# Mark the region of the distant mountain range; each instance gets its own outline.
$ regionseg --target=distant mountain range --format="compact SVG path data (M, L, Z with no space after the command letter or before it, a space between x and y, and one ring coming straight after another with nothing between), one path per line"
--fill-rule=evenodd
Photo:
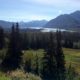
M0 26L4 28L10 28L12 26L13 22L11 22L0 20Z
M54 28L67 29L80 29L80 11L76 11L76 12L70 14L66 14L62 15L59 16L54 19L50 20L44 27L50 28Z
M48 21L46 20L33 20L35 21L25 22L21 22L19 23L21 27L29 27L27 28L32 27L41 27L45 25Z
M19 22L20 27L23 28L36 27L50 28L57 28L64 29L75 30L79 30L80 32L80 11L75 11L77 12L74 12L70 14L64 14L57 17L56 18L49 21L43 20L38 20L27 22ZM0 20L0 27L1 25L4 29L9 28L11 28L12 24L16 22L14 22L4 21Z
M27 28L32 27L40 27L45 25L48 21L44 20L34 20L36 21L24 22L19 22L19 26L22 28L26 28L29 27ZM0 20L0 26L2 26L4 28L11 28L12 24L14 23L15 24L17 22L12 22Z

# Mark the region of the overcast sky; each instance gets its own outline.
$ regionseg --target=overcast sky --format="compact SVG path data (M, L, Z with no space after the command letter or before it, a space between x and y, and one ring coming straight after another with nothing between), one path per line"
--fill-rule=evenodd
M80 0L0 0L0 20L15 21L24 21L37 20L41 20L43 19L50 20L56 17L61 14L65 14L73 12L77 10L80 10Z

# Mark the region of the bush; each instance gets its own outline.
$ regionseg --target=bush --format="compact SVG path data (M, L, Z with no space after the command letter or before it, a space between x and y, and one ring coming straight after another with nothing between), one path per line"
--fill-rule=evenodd
M21 70L17 70L12 72L11 71L10 75L12 79L13 80L40 80L42 79L38 76L30 73L25 73Z

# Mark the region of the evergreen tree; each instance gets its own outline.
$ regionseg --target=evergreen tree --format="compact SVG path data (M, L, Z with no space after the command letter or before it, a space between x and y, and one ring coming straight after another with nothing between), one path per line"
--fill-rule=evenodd
M71 40L65 39L64 42L64 47L69 48L73 48L73 41Z
M15 38L16 44L16 48L19 54L20 51L21 53L22 45L22 38L20 32L19 25L20 24L16 23L15 32ZM20 42L19 43L19 41L20 41Z
M30 44L29 43L29 38L27 33L25 32L23 35L23 39L22 44L23 42L22 47L22 49L25 50L29 49Z
M21 59L22 57L21 46L20 42L21 44L20 39L21 39L20 36L19 30L18 26L19 27L17 22L16 27L16 29L14 25L12 27L11 35L10 36L10 40L7 53L4 60L3 60L2 64L2 68L7 71L10 70L8 71L12 70L16 70L15 69L20 67Z
M73 48L73 41L69 40L69 48Z
M55 55L55 46L54 42L53 35L51 32L50 34L48 42L47 47L45 50L44 56L43 59L43 66L42 75L45 80L56 80L56 63L54 55Z
M4 46L4 31L2 27L0 27L0 48L1 50Z
M57 67L56 71L57 73L57 80L65 80L65 63L64 56L62 48L61 37L61 33L62 32L58 31L56 33L56 55L55 55Z

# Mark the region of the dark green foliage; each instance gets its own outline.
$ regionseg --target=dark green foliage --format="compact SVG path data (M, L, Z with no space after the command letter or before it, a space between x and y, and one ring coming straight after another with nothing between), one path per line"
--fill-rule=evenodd
M28 33L25 32L22 36L23 37L22 42L22 49L25 50L29 49L30 45L29 44L29 40Z
M36 48L37 50L37 43L36 38L36 34L33 33L33 35L31 39L32 39L31 46L31 48L35 50Z
M23 44L22 49L24 50L31 49L35 49L33 50L40 49L46 49L47 47L47 43L49 39L49 35L50 36L48 32L42 33L44 32L27 32L27 30L24 31L20 33L22 33L21 37L22 35L23 39L22 42ZM62 42L61 43L63 47L70 48L75 48L75 44L73 43L78 43L76 44L77 48L79 48L78 44L80 41L79 42L80 35L79 37L80 34L78 33L74 33L64 32L66 33L62 32ZM54 31L52 34L55 35ZM73 35L74 35L74 36L73 37Z
M71 40L64 40L64 47L69 48L73 48L73 41Z
M64 31L66 32L62 32L62 43L63 47L68 48L75 48L79 49L80 47L79 48L78 44L80 41L80 33L78 32L68 32ZM75 47L75 43L77 43L76 45Z
M46 79L52 80L56 80L56 64L54 54L55 56L55 46L54 42L53 35L54 34L50 33L49 40L47 44L47 49L46 47L43 59L43 66L42 73L43 79L47 80Z
M62 32L58 31L56 33L56 56L55 54L57 68L56 73L57 71L57 79L60 80L65 80L65 63L64 56L62 48L61 39L61 33Z
M0 48L1 50L4 46L4 31L2 27L0 27Z
M21 49L21 41L20 43L21 39L19 31L19 27L18 29L19 26L17 22L16 24L16 28L13 24L12 29L10 37L10 40L7 53L5 58L2 63L2 68L6 70L6 71L11 70L13 70L20 67L21 59L22 54Z
M62 32L58 31L56 33L56 37L55 35L56 39L54 38L52 33L51 32L48 40L47 46L45 50L45 53L43 59L43 70L42 71L43 79L47 80L45 79L54 80L65 80L65 65L64 56L62 48L61 37L61 33Z

